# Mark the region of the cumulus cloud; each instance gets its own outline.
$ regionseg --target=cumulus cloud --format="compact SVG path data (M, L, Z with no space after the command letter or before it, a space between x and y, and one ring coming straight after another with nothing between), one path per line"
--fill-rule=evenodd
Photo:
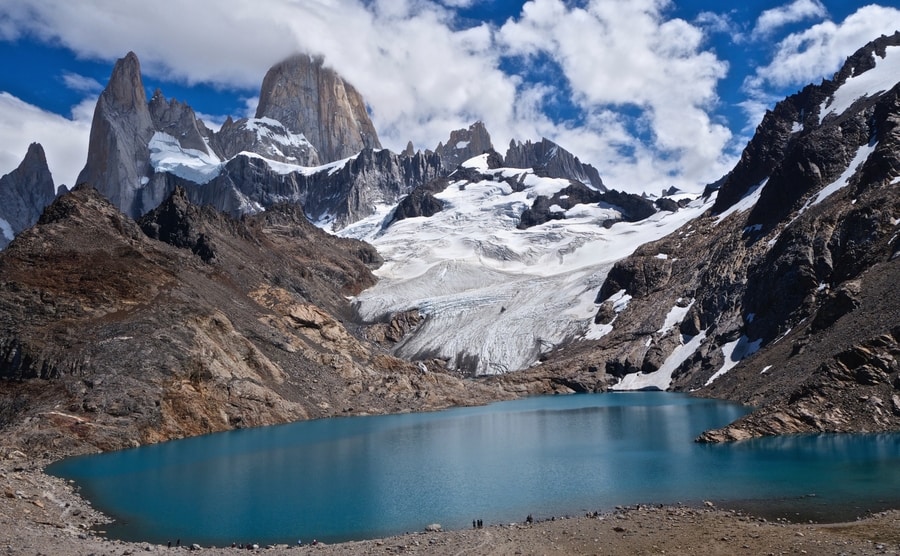
M729 129L711 120L710 114L717 102L716 85L727 72L727 64L702 47L704 36L700 29L681 19L665 19L662 9L668 4L660 0L611 0L589 2L585 8L569 8L561 0L534 0L525 4L521 18L506 23L499 31L500 42L511 55L530 56L542 53L552 56L561 67L579 105L588 112L627 107L637 108L641 115L629 124L620 117L616 135L606 135L606 129L586 123L586 128L600 140L595 143L605 152L593 152L604 169L618 164L624 151L615 147L624 144L633 147L627 162L648 170L633 178L637 181L650 180L657 183L666 176L688 177L698 181L715 179L715 174L723 171L725 162L720 156L731 137ZM650 144L638 145L634 134L642 122L650 128ZM632 128L627 141L623 141L623 127ZM622 180L628 171L623 167Z
M787 25L811 19L820 19L826 17L828 14L826 9L819 0L796 0L789 4L764 11L758 19L752 33L754 39L764 39L777 30Z
M751 125L759 122L766 107L783 97L783 89L791 87L801 87L811 82L815 82L838 71L848 55L881 34L892 34L900 28L900 9L869 5L859 9L839 23L825 21L800 32L790 34L778 43L770 63L759 68L745 80L744 87L749 99L743 104Z
M705 47L703 27L665 15L670 0L591 0L574 5L560 0L532 0L524 3L521 13L499 28L484 24L471 27L459 26L453 7L473 5L475 0L258 0L252 3L236 0L157 1L47 0L37 3L12 3L0 25L0 37L30 36L71 49L81 57L111 61L132 50L140 56L144 73L157 79L211 84L252 96L269 66L299 50L319 54L365 96L384 145L399 151L410 139L420 148L433 147L451 131L482 119L500 148L511 139L536 139L547 136L596 166L610 185L638 190L672 184L696 188L726 172L729 160L721 154L731 138L729 130L712 118L717 102L716 87L728 66ZM561 70L556 91L503 70L505 60L549 55ZM579 121L555 122L542 110L551 96L572 93L565 100L579 110Z
M63 183L71 187L75 181L86 160L90 123L96 98L88 99L73 108L72 118L66 118L43 110L27 103L5 92L0 92L0 146L0 174L5 174L16 168L22 161L30 143L37 142L43 146L54 182L57 186Z

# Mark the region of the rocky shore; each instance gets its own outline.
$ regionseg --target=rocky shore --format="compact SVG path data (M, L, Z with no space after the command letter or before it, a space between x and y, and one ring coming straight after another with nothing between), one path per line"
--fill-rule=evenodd
M388 538L300 547L281 545L243 549L233 548L193 547L208 555L230 555L246 553L306 555L393 554L470 555L605 554L764 554L855 554L900 554L900 511L882 512L851 523L824 524L769 521L734 510L722 510L709 503L700 508L677 506L639 506L576 517L539 517L531 523L497 524L486 523L483 529L424 532L416 532ZM0 551L9 555L85 556L92 555L176 554L192 550L189 538L180 547L109 540L96 531L109 520L80 497L72 485L41 471L49 461L32 461L20 452L11 451L0 462Z

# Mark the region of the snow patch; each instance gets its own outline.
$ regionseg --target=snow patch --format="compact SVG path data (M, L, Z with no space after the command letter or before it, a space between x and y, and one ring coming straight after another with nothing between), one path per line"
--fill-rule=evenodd
M819 191L816 195L808 200L798 212L792 222L798 218L809 208L818 204L831 195L848 185L849 181L860 167L875 150L877 143L873 142L858 149L854 158L839 178Z
M220 174L223 164L214 154L207 153L194 149L183 149L176 138L168 134L156 131L149 143L150 159L151 165L156 172L166 172L198 184L206 184Z
M267 139L283 146L303 147L312 148L312 146L303 134L295 134L289 131L281 122L267 117L261 118L252 118L248 119L244 122L243 127L248 130L256 133L258 139L262 142Z
M873 55L873 59L876 63L875 67L857 76L847 79L845 83L840 86L829 101L823 102L820 108L820 124L828 114L841 115L855 102L864 97L875 97L894 87L900 78L900 46L887 46L884 58Z
M678 367L694 354L706 337L706 329L695 336L682 338L683 343L674 350L659 369L651 373L634 373L626 375L620 382L610 388L610 390L641 390L652 389L665 390L670 387L673 374Z
M15 235L13 231L11 226L7 220L0 218L0 232L7 240L12 241Z
M804 128L803 124L799 122L793 122L791 133L794 134L801 132Z
M771 369L772 369L773 366L772 365L768 365L761 370L760 374L764 374Z
M716 220L716 226L729 216L736 213L745 211L753 208L760 198L761 193L769 178L766 178L758 184L750 189L740 200L720 214Z
M489 169L487 160L489 154L485 153L469 159L463 162L461 166L468 168L472 168L486 173Z
M680 324L691 308L695 304L695 299L692 299L688 305L682 307L677 304L671 308L666 317L664 323L657 333L661 334L665 334L672 330L675 326Z
M721 348L725 360L721 368L708 379L704 386L709 386L719 377L725 374L739 363L743 359L750 356L759 350L762 342L761 338L751 342L747 336L743 335L735 341L725 344Z
M662 253L660 253L656 255L655 258L663 260L667 260L669 258L668 254Z

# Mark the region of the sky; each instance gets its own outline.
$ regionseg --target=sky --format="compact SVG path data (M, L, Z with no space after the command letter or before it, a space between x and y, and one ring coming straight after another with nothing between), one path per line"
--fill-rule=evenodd
M655 193L672 185L695 192L731 170L768 107L805 86L833 76L847 56L874 38L900 29L900 5L882 0L880 4L841 0L747 0L737 3L714 0L231 0L25 0L0 0L0 175L16 168L32 141L43 144L55 182L72 185L85 162L92 112L116 60L133 50L140 59L148 98L157 87L168 97L186 101L213 129L227 117L253 116L263 76L269 67L297 51L317 54L363 94L383 146L399 152L411 140L418 149L433 148L453 131L483 120L498 151L504 154L509 141L551 139L597 168L608 188Z

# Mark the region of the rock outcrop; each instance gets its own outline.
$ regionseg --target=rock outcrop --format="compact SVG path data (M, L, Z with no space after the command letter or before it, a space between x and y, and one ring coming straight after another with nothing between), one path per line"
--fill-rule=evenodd
M46 206L52 202L57 194L42 146L33 142L29 147L24 158L18 167L8 174L0 177L0 249L4 248L17 234L35 224Z
M380 149L381 146L362 97L353 86L346 82L332 69L325 67L323 58L301 54L292 57L274 66L266 73L261 89L255 118L270 118L280 122L291 132L304 135L317 151L323 164L352 156L364 149Z
M307 167L319 166L321 162L317 151L303 134L292 133L280 122L270 119L243 118L236 121L228 118L212 138L212 145L221 159L228 160L243 152L256 153L270 160Z
M453 171L462 163L474 157L494 150L489 133L482 122L474 122L468 129L460 129L452 131L446 144L439 143L434 152L440 156L444 170L449 173Z
M521 168L532 168L540 176L575 180L601 191L606 190L598 171L591 165L582 163L578 158L552 141L545 138L535 144L530 141L523 142L512 140L503 161L507 167Z

